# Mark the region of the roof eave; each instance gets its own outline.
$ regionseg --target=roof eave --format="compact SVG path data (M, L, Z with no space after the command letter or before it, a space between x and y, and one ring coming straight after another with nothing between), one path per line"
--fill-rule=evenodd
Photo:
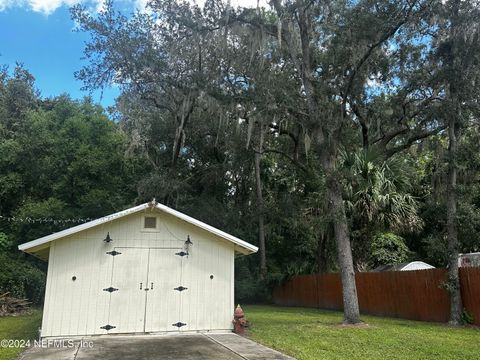
M214 227L200 221L187 215L170 208L162 204L158 203L156 206L159 210L181 219L193 225L203 229L220 237L224 239L228 240L246 250L247 254L256 253L259 248L251 244L236 237Z
M29 242L18 245L18 249L25 252L29 249L58 239L96 226L101 224L107 222L126 216L126 215L135 213L144 209L148 207L149 203L146 203L132 208L128 209L85 223L51 234Z
M149 207L151 207L151 203L145 203L135 207L118 212L80 225L51 234L29 242L18 245L18 250L30 253L28 250L50 242L96 226L140 211ZM157 204L154 206L159 210L183 220L193 225L203 229L219 237L234 243L237 251L246 255L258 252L258 247L255 246L238 238L182 213L168 207L162 204Z

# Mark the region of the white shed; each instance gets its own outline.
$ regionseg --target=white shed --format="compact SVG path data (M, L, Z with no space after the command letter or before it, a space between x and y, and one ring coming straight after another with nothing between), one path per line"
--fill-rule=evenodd
M150 202L20 245L19 249L49 262L41 333L42 337L50 337L121 333L147 333L177 331L206 331L231 329L234 306L234 260L236 253L245 255L257 252L258 248L233 236L161 204Z
M480 267L480 252L477 252L473 253L459 254L458 262L458 266L461 267Z
M395 264L387 265L382 265L378 267L373 270L374 272L389 271L410 271L423 270L434 269L435 267L422 261L411 261L413 262Z

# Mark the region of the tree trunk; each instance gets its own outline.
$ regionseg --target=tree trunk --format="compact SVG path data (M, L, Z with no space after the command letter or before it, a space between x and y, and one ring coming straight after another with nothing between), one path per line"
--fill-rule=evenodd
M264 220L264 211L263 194L263 190L261 178L261 162L263 147L263 127L264 126L260 125L260 130L259 145L257 151L255 151L255 159L254 157L255 167L256 190L257 200L258 222L258 237L260 260L260 274L261 278L264 278L267 272L266 261L265 233Z
M326 173L326 190L330 208L336 243L338 260L341 274L343 296L344 314L344 323L349 324L355 324L361 322L359 308L356 286L355 275L348 227L341 187L339 180L335 175L335 155L329 155L323 162L324 169Z
M290 20L287 15L287 6L283 7L281 0L271 0L272 5L282 22L282 34L290 53L291 58L296 68L300 72L305 93L312 134L318 147L318 153L322 161L322 169L326 175L327 183L326 191L332 216L332 221L337 248L339 265L341 269L345 323L354 324L360 322L360 318L349 234L342 194L341 187L334 173L337 147L336 139L338 139L339 131L346 122L342 121L332 128L324 118L318 102L321 98L317 92L312 78L316 68L313 64L311 44L315 42L312 30L314 28L311 21L315 15L309 3L298 7L294 17ZM300 48L298 48L296 36L293 36L290 29L294 20L298 23L300 42ZM345 105L343 103L342 118L345 112Z
M185 140L185 129L195 106L195 97L191 98L192 95L190 93L184 97L183 102L178 114L175 115L177 128L176 126L174 141L173 143L172 160L171 167L174 168L176 167L178 159L179 158L181 149Z
M449 324L456 326L461 325L462 309L462 303L458 267L458 256L459 248L457 226L456 190L457 174L456 154L457 148L458 124L456 120L458 113L456 110L455 115L450 117L448 135L449 135L448 162L447 205L447 228L448 250L449 257L448 264L448 287L450 295L450 315Z
M449 323L454 326L460 325L462 321L462 303L458 267L458 256L459 248L457 226L457 203L456 194L457 172L457 141L459 136L461 116L461 109L460 100L458 97L458 79L453 76L449 81L447 92L448 105L452 111L448 113L448 135L449 139L448 154L447 205L447 220L448 260L448 286L450 297L450 316ZM450 29L450 40L452 44L447 62L448 67L453 74L461 70L460 65L456 59L456 41L460 35L458 24L459 16L460 0L456 0L452 5L452 23Z
M327 271L327 246L326 248L327 242L327 232L328 231L320 232L320 233L318 237L317 248L317 260L318 272L321 273L326 273Z

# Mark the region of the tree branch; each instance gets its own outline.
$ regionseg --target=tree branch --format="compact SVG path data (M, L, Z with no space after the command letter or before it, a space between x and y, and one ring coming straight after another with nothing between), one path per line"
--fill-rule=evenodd
M403 18L394 25L379 38L378 41L370 45L367 50L363 55L358 62L351 71L345 88L344 95L345 99L349 95L355 78L361 68L369 58L375 49L377 48L394 35L399 29L402 26L406 23L410 16L414 8L418 1L413 1L412 3L408 3L408 7L405 11Z
M263 153L274 153L279 154L291 161L292 163L298 167L303 171L307 173L308 173L308 168L303 164L296 160L292 157L286 153L282 151L274 149L263 149Z
M362 144L364 149L367 149L369 146L369 135L368 130L369 132L369 127L365 120L365 119L358 106L356 103L352 102L351 105L352 110L358 119L359 122L361 127L362 133Z
M442 125L432 130L426 131L424 131L420 133L415 134L408 138L404 144L393 147L394 148L387 149L386 153L386 157L389 158L397 153L409 148L411 146L416 142L419 140L424 139L430 136L435 135L446 129L447 127L446 125Z

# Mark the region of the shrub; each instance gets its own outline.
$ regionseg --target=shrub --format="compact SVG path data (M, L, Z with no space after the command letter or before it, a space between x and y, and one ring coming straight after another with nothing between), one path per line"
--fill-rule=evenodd
M5 233L1 232L0 233L0 254L8 252L13 246L13 244L12 242Z
M402 237L399 236L392 233L381 233L374 236L371 243L370 266L374 268L381 265L395 264L404 262L408 260L411 254Z
M268 272L263 280L257 272L251 271L247 264L248 259L244 257L237 260L235 266L235 301L240 304L265 303L272 303L272 291L274 286L279 284L287 277L280 272L278 268L270 267Z
M472 313L465 308L464 307L462 314L462 320L464 324L467 324L472 325L474 322L474 317Z
M41 270L27 262L23 260L11 258L4 254L0 254L0 262L2 265L2 270L0 273L0 292L9 292L13 297L20 298L26 298L34 304L42 304L44 296L46 277L45 273Z

